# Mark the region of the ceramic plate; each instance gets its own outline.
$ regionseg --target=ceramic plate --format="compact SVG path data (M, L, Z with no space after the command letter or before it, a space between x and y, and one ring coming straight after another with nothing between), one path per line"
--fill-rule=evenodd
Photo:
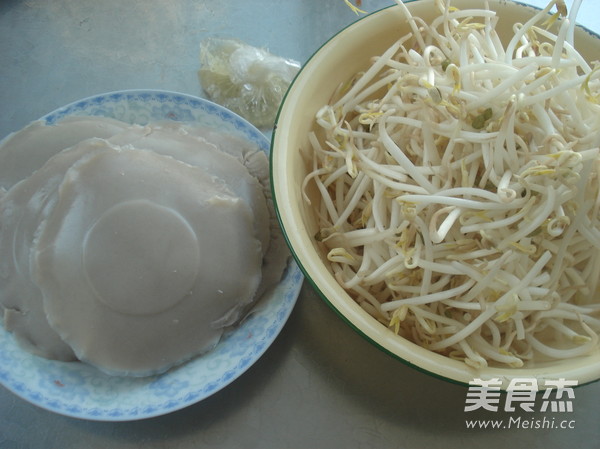
M0 383L22 398L38 406L60 414L80 418L105 421L121 421L141 419L161 415L186 407L203 399L222 389L241 375L264 353L277 336L287 320L296 302L303 279L301 272L295 263L290 261L281 282L270 295L262 299L253 312L236 328L222 339L214 350L162 375L142 378L111 377L86 364L51 361L30 354L20 349L10 334L0 326ZM149 90L134 90L103 94L84 99L65 106L43 117L47 123L53 123L68 115L87 115L108 116L131 123L144 124L152 121L168 119L185 122L194 122L229 132L252 142L265 151L269 151L269 141L263 134L243 119L220 106L200 98L169 92Z

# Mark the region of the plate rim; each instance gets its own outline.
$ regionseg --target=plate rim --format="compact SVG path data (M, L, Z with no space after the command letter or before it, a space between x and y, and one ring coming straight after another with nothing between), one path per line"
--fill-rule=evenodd
M9 367L0 366L0 384L21 399L37 407L64 416L86 420L112 422L141 420L168 414L182 409L206 399L229 385L244 374L253 364L257 362L278 337L293 311L303 284L304 276L294 259L289 257L280 282L273 289L281 288L275 296L280 297L280 303L270 314L271 318L260 337L253 340L248 353L237 356L235 366L219 374L219 379L211 379L200 386L182 391L177 398L166 398L161 402L141 405L139 410L130 406L122 407L114 406L109 402L102 408L95 403L93 407L73 405L68 401L54 399L45 393L43 387L33 388L24 381L11 377ZM106 117L107 115L86 113L85 108L91 105L124 100L142 101L155 100L168 103L184 104L196 110L201 110L203 115L218 117L219 120L230 124L248 140L256 144L268 156L270 152L270 140L258 129L244 118L224 107L207 99L176 91L157 89L124 89L95 94L70 102L45 114L36 120L51 124L69 116L93 115ZM244 322L228 333L222 342L243 330ZM11 339L19 351L23 351L14 341L14 337L0 325L0 330L7 339ZM169 372L160 375L150 376L141 379L156 381ZM183 123L192 123L188 121L165 117L165 119ZM46 361L57 366L68 362ZM211 352L218 350L219 343ZM255 314L260 315L260 307ZM247 318L252 319L252 311ZM125 120L129 123L137 123Z

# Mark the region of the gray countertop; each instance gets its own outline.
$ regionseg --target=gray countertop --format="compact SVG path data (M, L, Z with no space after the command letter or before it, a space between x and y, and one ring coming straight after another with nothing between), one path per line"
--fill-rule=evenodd
M140 421L111 423L86 421L57 415L27 403L0 387L0 449L137 448L420 448L505 447L554 448L600 448L600 382L575 389L572 413L510 412L464 412L467 389L418 372L374 348L340 320L305 282L291 318L271 347L247 372L229 386L200 403L165 416ZM197 77L199 42L207 36L235 37L255 46L268 48L272 53L304 62L327 38L357 18L340 0L219 0L0 0L0 137L61 106L80 98L108 91L136 88L156 88L203 96ZM467 429L466 419L521 419L521 428ZM586 0L579 15L581 23L600 32L598 2ZM363 8L371 12L393 3L381 0L363 0ZM558 427L564 421L570 428L524 429L523 422L543 427L544 419ZM546 1L530 1L541 6Z

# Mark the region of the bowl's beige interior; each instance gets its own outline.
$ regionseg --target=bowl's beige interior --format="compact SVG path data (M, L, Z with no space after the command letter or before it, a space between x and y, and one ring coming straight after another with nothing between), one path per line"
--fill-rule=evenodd
M397 336L363 311L336 282L322 259L323 255L316 246L312 237L317 230L311 208L302 200L301 189L303 180L308 171L307 164L308 134L317 110L326 103L337 86L368 65L369 58L382 53L395 40L409 31L404 15L398 6L393 6L366 17L342 31L322 47L307 63L291 87L280 110L272 145L272 171L275 203L286 238L308 279L333 308L366 337L389 353L421 369L456 382L467 383L475 377L489 378L498 377L504 380L506 386L509 379L514 377L561 378L577 380L580 385L600 378L600 352L591 356L517 370L493 368L477 371L460 362L431 352ZM498 31L501 37L512 35L512 25L516 22L524 22L536 12L532 8L504 1L490 1L490 7L498 12L500 19ZM576 35L576 46L588 61L592 61L600 56L600 38L579 29ZM406 4L414 15L429 20L437 13L432 0L421 0ZM474 7L475 2L467 0L455 0L452 5L461 8Z

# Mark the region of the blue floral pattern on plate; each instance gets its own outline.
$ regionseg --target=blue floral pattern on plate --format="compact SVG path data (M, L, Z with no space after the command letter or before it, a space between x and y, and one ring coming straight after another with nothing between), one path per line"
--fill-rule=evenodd
M172 412L202 400L223 388L243 374L267 349L279 334L295 305L303 280L302 272L291 259L281 281L272 293L263 298L253 312L238 326L223 338L215 349L161 375L142 378L133 378L109 376L86 364L58 362L38 357L21 350L11 335L0 325L0 383L20 397L38 406L63 415L91 420L112 421L138 420ZM71 115L91 115L112 117L130 123L145 124L152 121L168 119L185 122L193 122L233 134L252 142L265 152L269 152L269 141L263 134L246 121L223 107L203 99L173 92L150 90L132 90L102 94L80 100L60 108L43 117L49 125Z

